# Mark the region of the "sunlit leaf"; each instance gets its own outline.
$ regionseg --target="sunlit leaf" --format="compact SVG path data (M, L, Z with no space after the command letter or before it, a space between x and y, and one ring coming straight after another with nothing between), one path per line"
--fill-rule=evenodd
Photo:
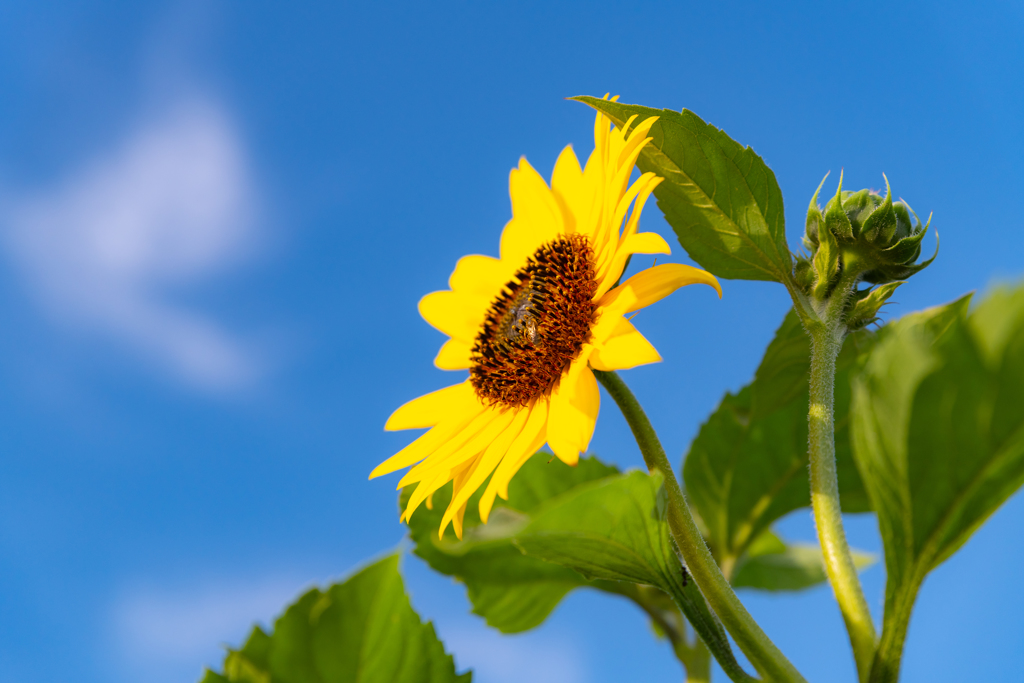
M810 343L794 312L790 310L768 348L752 383L736 394L726 394L717 410L710 416L691 445L682 469L688 498L703 520L706 538L727 574L731 574L751 543L776 520L794 510L810 505L808 473L808 384ZM870 508L849 447L847 413L850 399L849 372L859 354L865 353L873 342L873 333L862 331L849 336L837 362L836 391L836 456L842 506L846 512L861 512Z
M588 578L626 581L663 587L682 586L684 580L682 567L673 548L664 514L665 500L659 500L660 475L653 476L637 471L574 490L548 509L542 510L516 538L517 543L526 553L573 568Z
M458 541L450 531L443 540L438 538L439 524L452 494L450 484L435 494L431 511L422 506L412 517L409 524L410 535L415 544L414 553L425 560L438 572L456 577L465 584L474 612L484 617L489 625L505 633L514 633L531 629L542 623L569 591L589 583L579 574L567 568L525 555L513 545L512 538L529 520L529 514L548 500L580 484L614 475L619 471L592 458L582 458L576 467L568 467L547 453L538 453L525 464L509 484L509 501L498 499L488 525L481 525L478 511L479 491L470 500L464 520L464 540ZM411 491L411 487L402 493L402 507Z
M750 588L774 592L802 590L825 582L827 578L820 547L816 544L802 543L787 543L768 530L760 536L751 545L736 572L732 583L737 588ZM875 555L853 549L852 554L855 565L858 569L866 568L877 560Z
M641 153L636 165L644 172L652 171L665 179L654 191L659 206L689 255L706 270L722 278L787 282L791 276L792 259L786 242L782 194L773 172L750 147L743 147L719 129L706 123L690 111L679 112L618 103L592 97L574 98L602 112L620 127L634 114L641 120L654 116L660 117L648 133L652 140Z
M883 633L871 680L896 680L909 613L924 576L960 548L977 529L1024 481L1024 288L999 290L966 316L967 298L947 306L907 317L883 331L877 346L854 383L853 434L857 462L878 517L885 550L887 572L886 603Z
M571 568L591 580L605 580L651 585L671 596L718 661L734 680L745 680L747 676L736 661L722 625L710 611L695 584L687 581L671 538L666 517L667 505L660 473L633 472L576 487L536 512L529 524L516 535L516 543L526 554Z
M489 625L509 634L540 625L568 592L576 588L587 587L632 600L649 615L658 634L680 618L681 611L737 681L746 677L736 662L722 628L694 584L684 585L682 566L669 541L663 506L656 501L660 480L638 472L625 475L593 458L582 458L576 467L568 467L542 451L529 460L510 483L508 501L498 501L487 525L481 525L476 507L479 496L472 497L465 516L463 541L450 534L439 540L437 533L443 510L450 499L450 485L436 493L432 510L418 510L412 517L409 531L416 545L413 551L437 570L465 582L474 612L485 617ZM636 557L634 552L620 545L623 555L616 563L610 555L596 557L597 547L612 552L600 535L638 528L638 520L645 531L621 540L649 543L646 570L623 563L623 558ZM550 542L564 532L574 540ZM586 557L601 565L586 568ZM412 491L405 490L401 503Z
M398 568L398 555L391 555L369 566L345 581L323 590L314 589L301 596L275 623L273 632L269 635L257 626L242 649L228 652L221 674L207 671L202 683L331 683L338 681L357 683L470 683L471 673L456 674L453 660L437 637L431 624L422 622L409 603Z

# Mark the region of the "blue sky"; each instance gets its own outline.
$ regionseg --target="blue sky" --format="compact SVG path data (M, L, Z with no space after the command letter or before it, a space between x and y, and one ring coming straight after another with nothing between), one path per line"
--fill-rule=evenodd
M1024 153L1024 10L1016 3L810 4L768 9L764 3L530 3L358 4L13 2L5 5L0 39L0 435L0 681L165 682L192 681L255 621L267 622L304 587L337 577L401 542L393 478L366 482L369 470L409 438L381 430L386 416L402 402L457 379L430 364L443 337L417 317L416 301L443 286L457 258L468 253L496 254L500 230L509 216L507 173L523 154L546 176L564 144L588 155L593 115L566 95L619 93L624 101L694 111L763 155L784 191L791 244L797 245L807 201L825 172L845 169L847 187L883 187L882 174L943 236L940 259L900 290L894 316L1024 275L1020 161ZM678 666L630 605L583 593L571 596L543 628L524 636L501 638L469 614L462 589L410 557L404 566L414 603L481 682L677 680ZM625 374L677 459L723 393L748 381L788 304L781 286L726 281L721 302L706 287L683 290L637 319L666 361ZM1024 501L1018 495L925 584L908 638L904 681L1007 679L1023 665L1024 599L1016 584ZM744 596L767 631L811 680L853 680L844 631L828 588L788 597ZM592 449L626 468L642 464L623 422L606 399ZM878 550L877 530L870 515L849 520L853 543ZM794 540L814 537L808 514L796 512L780 526ZM884 576L877 566L863 576L873 609L880 614ZM652 203L644 226L672 236Z

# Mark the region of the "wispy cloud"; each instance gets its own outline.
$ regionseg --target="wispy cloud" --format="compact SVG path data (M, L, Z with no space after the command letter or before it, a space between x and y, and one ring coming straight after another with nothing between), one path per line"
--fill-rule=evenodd
M278 576L259 579L206 580L193 585L174 588L138 588L124 592L114 604L112 619L116 664L125 680L159 683L196 679L203 666L217 666L223 661L223 645L240 646L255 623L272 626L273 620L311 584L298 579ZM481 683L580 683L589 679L583 650L571 637L556 632L549 626L538 632L509 636L484 627L474 618L471 626L441 629L446 651L453 654L459 671L472 667L474 681Z
M175 301L172 295L239 262L256 240L254 196L240 139L225 111L208 101L191 101L148 121L113 149L90 162L54 186L4 203L5 244L40 305L58 322L97 333L134 348L188 384L204 389L221 390L248 384L260 370L255 351L211 317Z
M254 622L272 623L286 605L297 597L302 588L302 581L283 578L269 578L255 581L213 582L178 590L138 590L125 594L117 603L113 614L114 632L122 668L137 681L136 673L145 672L145 679L151 681L196 680L204 665L214 666L221 662L225 643L237 647L243 643Z
M459 669L473 668L474 680L483 683L520 683L525 680L534 683L580 683L586 679L584 658L580 648L566 638L536 633L511 636L502 635L479 625L475 630L456 630L445 635L445 648L454 654Z

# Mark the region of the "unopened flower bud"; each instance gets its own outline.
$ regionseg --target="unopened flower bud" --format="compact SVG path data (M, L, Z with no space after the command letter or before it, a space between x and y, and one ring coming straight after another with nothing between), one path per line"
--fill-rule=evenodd
M901 200L894 205L889 183L886 177L886 197L866 189L855 192L842 190L842 174L836 194L822 209L818 204L818 197L824 178L811 200L807 215L804 244L810 253L809 257L798 257L794 276L799 286L816 299L823 300L830 296L841 275L852 271L859 280L874 284L892 283L904 280L929 265L935 258L916 264L921 252L921 242L928 229L928 224L923 225L906 203ZM888 288L870 296L865 292L858 303L863 305L858 314L862 320L872 320L879 307L896 287Z

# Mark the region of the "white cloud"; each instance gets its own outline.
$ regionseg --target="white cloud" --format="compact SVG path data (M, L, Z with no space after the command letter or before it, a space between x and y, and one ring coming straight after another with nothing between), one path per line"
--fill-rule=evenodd
M147 681L175 680L175 676L185 676L184 680L197 680L203 666L217 666L223 661L223 645L241 646L255 622L270 624L301 592L303 582L282 578L270 578L251 582L209 583L203 586L179 590L140 590L128 593L119 600L114 611L114 634L122 668L136 681L143 672Z
M115 603L112 613L115 666L123 680L163 683L197 679L203 666L219 667L223 660L223 645L238 647L244 642L255 622L269 627L286 607L312 585L299 579L279 576L253 580L207 580L194 585L175 588L139 588L125 591ZM557 632L549 625L539 632L508 636L487 628L474 617L466 626L441 630L445 648L454 658L459 671L473 668L473 680L479 683L580 683L589 679L583 651L573 639Z
M486 683L579 683L586 680L584 658L579 648L567 639L551 635L551 627L545 629L545 633L534 633L510 636L501 634L478 624L476 630L458 630L445 634L445 646L447 651L454 654L457 666L461 670L473 668L473 682Z
M149 122L112 151L87 164L56 186L9 203L4 213L7 247L41 306L59 322L101 334L127 344L189 384L206 389L226 389L246 384L257 374L259 364L254 351L211 318L171 300L174 292L220 272L240 260L256 242L255 211L245 158L238 136L225 113L209 102L193 101Z

